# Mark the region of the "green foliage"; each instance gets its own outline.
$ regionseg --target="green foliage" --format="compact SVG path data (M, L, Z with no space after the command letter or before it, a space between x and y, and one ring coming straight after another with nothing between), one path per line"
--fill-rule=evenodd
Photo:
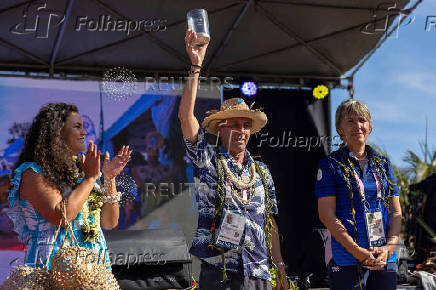
M417 154L410 150L407 151L405 156L403 160L410 165L406 169L408 174L410 178L410 183L418 183L422 181L436 172L436 150L432 151L427 151L423 143L420 143L421 152L424 157L423 161ZM431 236L432 241L436 243L436 235L419 217L415 217L418 222L427 232Z
M409 185L421 182L422 181L434 173L436 173L436 150L432 152L427 150L423 143L420 143L421 153L424 158L423 159L417 154L411 150L407 150L403 161L409 165L404 169L402 169L392 163L397 180L400 193L400 197L401 209L403 213L402 234L405 244L410 248L414 249L414 243L407 241L412 241L415 234L412 229L417 222L427 233L432 241L436 244L436 234L420 217L415 215L411 200L416 197L416 192L410 192ZM385 150L381 150L382 154L387 155Z
M424 156L424 160L421 159L417 154L410 150L407 151L405 156L403 160L409 164L406 171L413 183L418 183L420 182L434 173L436 173L436 151L431 152L433 153L427 152L421 143L421 150Z
M416 219L418 222L431 237L432 242L436 244L436 234L422 219L418 217L416 217Z

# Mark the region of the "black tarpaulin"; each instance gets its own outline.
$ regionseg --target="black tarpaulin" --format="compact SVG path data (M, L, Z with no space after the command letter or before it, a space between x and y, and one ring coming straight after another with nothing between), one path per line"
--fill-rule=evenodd
M3 0L0 4L0 70L17 70L51 72L53 77L57 73L74 72L82 76L89 74L101 76L102 71L115 66L124 66L137 71L178 74L186 70L188 62L184 45L184 32L186 28L186 12L195 8L204 8L209 12L211 40L204 66L210 75L250 76L260 78L284 78L296 76L306 76L338 79L354 66L373 48L409 1L403 0L388 3L380 0L364 0L354 1L344 0L276 1L258 0L240 1L230 0L210 1L130 0L126 1L106 0L63 0L29 1ZM158 32L131 31L127 33L121 24L125 21L162 21ZM96 24L102 16L121 21L120 27L114 32Z

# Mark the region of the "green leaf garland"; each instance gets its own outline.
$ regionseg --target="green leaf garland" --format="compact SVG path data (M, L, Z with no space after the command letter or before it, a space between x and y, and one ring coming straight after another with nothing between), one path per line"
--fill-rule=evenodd
M81 227L82 234L82 238L83 242L87 242L96 243L100 234L100 215L101 209L103 205L102 199L103 195L102 191L95 185L88 197L87 202L85 202L82 208L81 212L83 220L83 224ZM77 187L79 183L79 177L83 178L84 176L83 172L78 173L78 169L76 173L72 172L74 180L75 186L74 184L73 189ZM73 161L76 165L76 169L81 168L80 159L74 156Z

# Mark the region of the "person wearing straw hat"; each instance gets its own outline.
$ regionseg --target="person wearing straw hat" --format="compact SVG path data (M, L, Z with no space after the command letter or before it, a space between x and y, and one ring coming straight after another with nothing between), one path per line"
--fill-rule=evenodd
M208 44L200 46L195 45L197 36L195 32L188 30L185 37L186 49L192 64L179 108L179 117L188 156L194 167L194 178L197 185L196 194L199 215L197 227L190 251L190 253L201 259L201 270L199 282L200 289L272 289L272 283L276 284L276 289L288 289L283 260L281 254L277 226L273 215L278 213L274 184L270 173L265 164L253 160L246 148L251 134L258 132L267 124L267 117L263 111L251 109L241 98L233 98L223 102L219 110L209 111L201 126L194 115L194 109L199 75ZM206 133L218 136L219 144L209 144L206 139ZM277 275L278 279L271 279L271 268Z

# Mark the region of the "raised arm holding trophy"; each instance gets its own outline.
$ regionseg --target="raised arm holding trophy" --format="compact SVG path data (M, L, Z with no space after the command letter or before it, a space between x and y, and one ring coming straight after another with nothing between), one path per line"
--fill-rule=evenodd
M267 122L267 116L263 111L251 109L241 98L232 98L223 102L219 110L209 111L201 126L194 114L194 109L197 92L198 81L209 42L197 46L200 41L196 32L188 29L185 37L186 47L191 63L189 74L179 108L179 116L188 156L194 166L194 181L203 185L195 191L199 214L197 227L190 252L201 260L200 289L272 289L270 269L274 268L282 278L275 289L288 289L278 234L278 228L273 216L278 213L274 184L270 172L265 164L253 160L246 148L251 135L261 130ZM218 146L207 142L206 133L219 136Z

